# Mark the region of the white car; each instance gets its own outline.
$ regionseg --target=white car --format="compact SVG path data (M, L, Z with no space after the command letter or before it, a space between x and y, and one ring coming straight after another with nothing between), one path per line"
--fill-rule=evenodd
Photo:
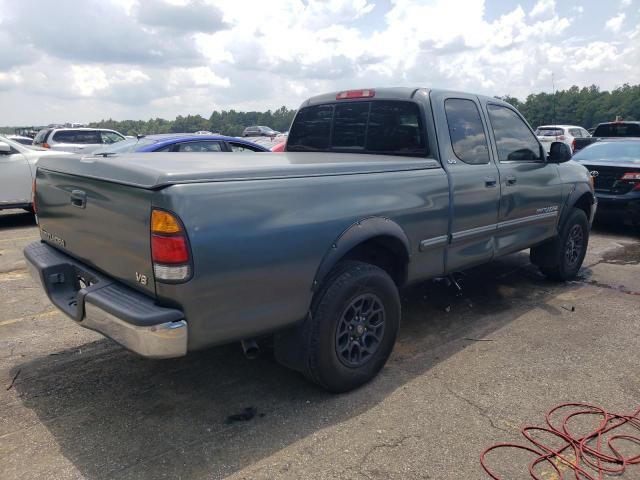
M113 130L94 128L47 128L39 131L34 140L33 145L40 146L49 149L74 153L91 153L98 148L124 140L125 136Z
M33 143L33 138L28 137L19 135L8 135L5 137L13 141L26 145L32 145Z
M0 209L20 208L31 209L31 196L32 184L38 159L44 156L57 155L64 155L64 152L51 151L37 147L24 145L4 137L0 136Z
M535 134L544 147L546 152L549 153L551 143L556 141L563 142L569 146L574 153L575 149L574 138L584 138L591 137L587 130L579 126L565 125L547 125L537 127Z

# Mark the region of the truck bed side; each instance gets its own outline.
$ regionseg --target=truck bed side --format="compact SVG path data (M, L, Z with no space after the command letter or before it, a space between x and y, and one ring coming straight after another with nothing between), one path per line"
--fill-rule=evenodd
M399 225L410 241L411 259L408 280L442 274L444 245L419 251L420 241L447 235L449 199L448 183L445 172L438 166L411 171L230 182L174 185L155 192L152 205L178 213L188 232L194 260L194 277L186 284L156 284L159 300L179 306L184 312L190 327L190 350L216 343L222 343L268 332L303 319L311 301L313 282L321 261L343 233L363 219L377 216Z

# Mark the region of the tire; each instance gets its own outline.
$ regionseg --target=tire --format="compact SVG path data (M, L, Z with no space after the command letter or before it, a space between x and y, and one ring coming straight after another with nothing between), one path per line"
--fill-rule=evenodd
M379 267L361 262L350 261L341 263L331 272L312 302L310 314L303 328L302 338L306 340L306 347L303 353L302 374L329 392L340 393L350 391L372 380L385 364L393 349L398 331L401 314L401 305L397 287L389 275Z
M574 207L563 225L557 237L536 247L531 248L530 256L532 263L536 264L544 275L553 280L565 281L574 278L580 269L586 254L589 236L589 224L585 212Z

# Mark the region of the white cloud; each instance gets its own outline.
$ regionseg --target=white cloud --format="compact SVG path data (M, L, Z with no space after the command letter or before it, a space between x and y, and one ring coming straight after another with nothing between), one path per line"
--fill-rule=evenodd
M105 72L101 67L95 66L80 66L72 65L71 69L74 80L73 88L82 96L90 96L97 92L97 91L106 89L109 85Z
M550 16L554 14L556 5L555 0L539 0L537 2L529 13L530 18L546 17Z
M194 87L228 87L230 83L228 78L221 78L212 71L210 67L197 67L193 68L185 68L173 69L170 73L168 83L173 87L185 88Z
M530 93L549 89L552 71L558 87L597 84L606 89L640 78L640 18L629 10L607 21L607 29L616 32L615 39L598 38L591 25L600 21L588 1L562 11L553 0L540 0L527 12L514 0L489 5L487 0L392 0L388 3L372 0L280 0L269 2L242 2L235 0L144 0L59 0L49 16L31 16L36 0L0 0L0 102L3 106L3 123L47 123L66 120L61 115L84 121L106 118L172 117L189 113L209 116L213 108L258 110L282 106L297 107L304 98L322 92L358 87L405 85L443 87L496 95L510 94L523 97ZM567 61L566 51L572 51L571 61ZM636 26L629 32L624 25Z
M620 3L622 8L626 8L628 7L632 4L633 0L621 0L621 2Z
M585 46L573 50L573 61L571 65L571 69L577 72L599 71L606 70L615 65L620 53L617 47L605 42L594 42Z
M18 73L12 72L6 73L0 72L0 93L4 90L10 90L15 88L19 86L23 81L22 76Z
M615 33L619 32L626 17L626 13L621 13L609 19L605 24L605 28Z

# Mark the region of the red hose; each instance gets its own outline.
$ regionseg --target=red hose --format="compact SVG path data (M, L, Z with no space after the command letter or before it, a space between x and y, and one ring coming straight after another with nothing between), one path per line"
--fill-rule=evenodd
M560 480L565 478L556 461L559 460L572 471L576 480L602 480L604 475L622 475L630 465L640 464L640 454L626 457L620 453L620 443L625 442L640 447L640 408L630 415L610 413L597 406L581 403L565 403L553 408L546 413L545 418L547 425L543 427L531 425L525 426L521 429L521 433L533 446L529 446L512 443L499 443L488 448L480 455L480 463L485 472L494 480L504 480L487 466L487 454L495 450L506 448L513 448L527 451L537 456L530 462L528 470L532 480L545 480L534 472L536 468L541 462L551 465ZM576 435L569 430L568 423L578 417L587 415L600 417L601 421L596 429L582 436ZM554 435L563 441L562 447L555 449L534 438L531 433L536 431ZM627 425L639 432L637 436L625 434L611 434L622 425ZM558 425L553 423L552 416L562 410L569 410ZM575 459L567 458L563 452L571 449ZM607 434L605 449L603 449L603 438Z

